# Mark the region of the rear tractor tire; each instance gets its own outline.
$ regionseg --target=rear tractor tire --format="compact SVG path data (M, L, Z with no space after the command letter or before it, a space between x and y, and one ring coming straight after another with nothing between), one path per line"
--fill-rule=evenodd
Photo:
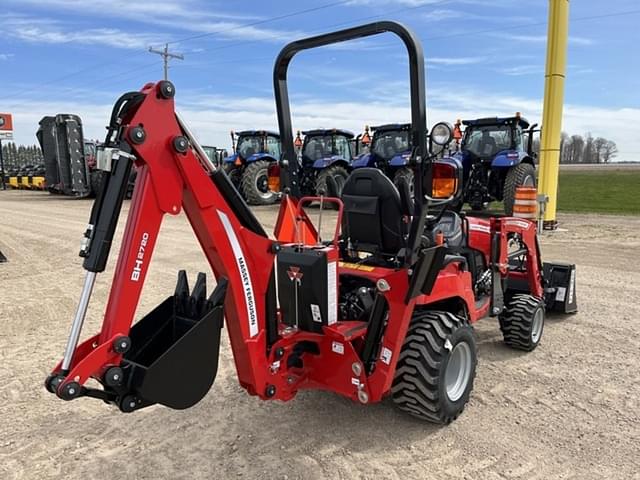
M398 408L422 420L440 424L450 423L461 414L468 400L473 387L477 362L477 350L472 328L464 319L449 312L435 311L421 311L414 314L401 351L392 387L392 398Z
M509 346L515 349L526 351L533 351L539 344L543 333L545 317L545 311L544 302L540 299L528 294L516 294L506 303L504 311L499 317L500 327L503 334L504 342Z
M242 172L242 167L238 166L233 163L224 163L222 167L224 171L228 176L231 181L238 190L240 187Z
M404 182L408 184L410 197L413 199L414 195L414 173L412 169L408 167L403 167L396 172L394 176L393 181L394 184L399 190L402 183Z
M318 173L315 184L315 191L316 195L319 195L321 191L326 192L323 194L328 195L327 177L333 177L334 179L338 190L336 193L339 199L342 195L342 190L349 174L345 168L339 165L334 165L323 170Z
M250 205L269 205L275 202L277 198L276 192L269 190L268 183L268 175L269 161L256 161L247 165L242 174L241 183L241 190L244 197Z
M508 170L505 180L503 194L503 198L505 213L508 217L512 215L514 206L516 189L522 186L536 187L536 177L535 168L532 164L526 163L521 163Z

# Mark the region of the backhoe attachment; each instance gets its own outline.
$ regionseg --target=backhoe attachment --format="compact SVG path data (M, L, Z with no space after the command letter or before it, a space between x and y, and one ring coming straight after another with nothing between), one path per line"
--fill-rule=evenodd
M46 384L48 390L67 400L85 396L99 398L116 405L125 413L157 403L176 409L184 409L192 406L204 397L214 382L217 371L221 329L223 324L223 304L228 282L222 278L209 298L206 298L206 274L199 273L196 284L190 294L186 273L183 269L179 272L175 294L167 298L132 327L129 336L119 337L112 348L123 355L120 365L106 368L101 379L103 390L81 386L78 382L70 382L61 390L56 390L65 377L59 373L48 378Z

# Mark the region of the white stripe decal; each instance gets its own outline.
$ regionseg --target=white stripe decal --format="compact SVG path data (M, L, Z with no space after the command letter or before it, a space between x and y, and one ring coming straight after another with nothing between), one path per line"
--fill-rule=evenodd
M485 233L491 233L490 227L485 225L473 224L469 224L469 229L473 231L479 231Z
M217 210L220 219L223 225L230 242L233 251L236 259L236 262L242 283L248 317L250 338L258 335L258 320L255 302L255 298L248 266L245 260L243 252L237 237L228 217L224 212Z

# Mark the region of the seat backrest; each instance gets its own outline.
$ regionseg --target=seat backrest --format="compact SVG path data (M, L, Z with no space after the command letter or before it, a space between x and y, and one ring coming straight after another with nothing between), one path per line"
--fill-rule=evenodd
M495 139L490 135L483 135L480 151L483 156L492 156L496 154L497 145Z
M376 253L395 255L405 246L407 229L406 219L398 190L389 178L384 175L380 170L372 168L360 168L351 173L343 188L342 195L342 200L344 204L344 230L354 247L358 250Z

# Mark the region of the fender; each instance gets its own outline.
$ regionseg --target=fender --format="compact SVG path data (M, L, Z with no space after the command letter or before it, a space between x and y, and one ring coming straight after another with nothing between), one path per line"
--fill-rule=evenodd
M321 158L314 161L312 168L320 170L331 166L336 164L340 164L347 168L349 167L349 163L342 157L337 155L333 155L333 156Z
M390 160L389 165L391 167L403 167L407 165L409 161L411 153L408 149L407 151L403 152L402 153L395 156Z
M472 161L471 156L464 151L459 151L450 157L451 158L455 159L462 165L463 171L464 181L466 182L467 179L471 170L472 165Z
M256 153L247 158L246 161L247 164L259 161L277 162L277 161L271 154L267 153Z
M351 166L353 169L360 168L371 167L375 167L375 159L374 154L370 153L366 153L358 157L352 161Z
M519 151L515 150L505 150L498 153L494 158L491 163L491 168L511 167L519 164L528 156L526 152Z
M236 159L240 158L238 157L240 156L236 153L233 154L228 156L224 158L222 162L225 163L235 163Z

